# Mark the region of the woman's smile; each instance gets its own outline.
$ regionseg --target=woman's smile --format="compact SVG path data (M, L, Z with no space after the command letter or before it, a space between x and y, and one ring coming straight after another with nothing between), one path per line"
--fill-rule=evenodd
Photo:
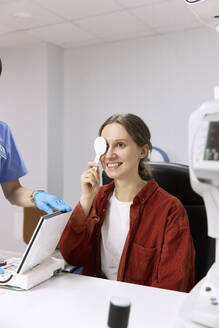
M105 153L101 157L101 161L103 168L106 172L108 176L114 179L130 179L130 176L135 177L138 175L138 167L141 156L141 148L136 144L132 138L121 124L116 123L112 123L104 127L102 131L101 135L106 141L107 145L107 149Z
M116 162L112 163L107 163L106 165L109 170L114 170L121 166L123 164L120 162Z

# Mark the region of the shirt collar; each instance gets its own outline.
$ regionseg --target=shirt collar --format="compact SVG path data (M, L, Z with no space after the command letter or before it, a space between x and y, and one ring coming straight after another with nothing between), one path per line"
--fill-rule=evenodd
M138 194L134 197L133 204L144 203L148 200L151 195L157 190L158 186L157 182L152 178L153 179L148 180L144 187L140 190Z
M150 196L155 192L158 187L158 185L156 181L152 178L153 179L150 179L134 198L133 200L133 204L144 203L145 203ZM114 188L114 183L113 181L108 184L103 186L101 189L101 198L106 197L108 198Z
M109 194L110 195L114 188L114 181L110 182L110 183L103 186L102 187L100 192L101 192L100 198L101 196L101 198L106 197L108 198Z

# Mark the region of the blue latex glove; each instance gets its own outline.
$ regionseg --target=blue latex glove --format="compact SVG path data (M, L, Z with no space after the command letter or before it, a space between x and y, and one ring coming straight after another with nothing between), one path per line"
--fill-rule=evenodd
M59 211L66 212L68 212L72 210L72 208L61 199L58 196L52 195L46 192L40 191L34 193L33 199L37 207L42 210L48 213L48 214L52 214L53 212L52 208L54 208Z

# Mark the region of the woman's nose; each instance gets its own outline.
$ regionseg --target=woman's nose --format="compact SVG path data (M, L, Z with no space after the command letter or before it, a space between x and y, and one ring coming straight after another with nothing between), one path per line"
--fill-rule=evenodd
M108 159L115 156L115 153L112 147L108 147L107 151L106 149L105 157Z

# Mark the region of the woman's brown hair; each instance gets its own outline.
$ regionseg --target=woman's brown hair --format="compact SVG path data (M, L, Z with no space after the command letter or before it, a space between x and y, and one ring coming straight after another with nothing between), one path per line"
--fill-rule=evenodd
M102 125L99 130L99 135L101 135L103 128L107 125L114 123L118 123L122 125L133 139L136 144L140 147L145 146L143 145L147 144L150 152L152 149L152 145L150 140L151 136L150 131L148 127L142 119L136 115L129 113L125 114L117 114L113 115L106 120ZM140 176L142 179L146 179L151 177L151 173L149 168L147 164L145 163L148 161L148 157L149 153L145 158L141 159L139 163L138 172Z

